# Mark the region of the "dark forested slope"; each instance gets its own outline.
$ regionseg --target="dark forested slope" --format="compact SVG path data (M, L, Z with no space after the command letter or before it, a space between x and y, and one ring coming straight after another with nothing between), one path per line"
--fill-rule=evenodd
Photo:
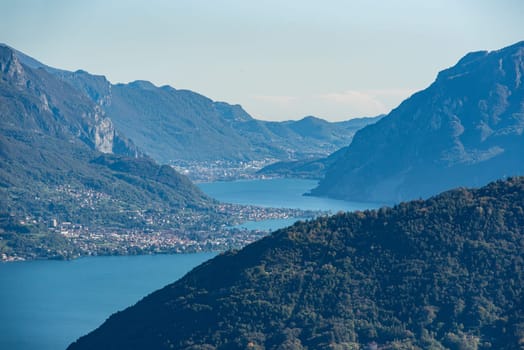
M293 225L238 251L221 255L195 269L179 281L151 294L134 306L113 315L100 328L69 346L70 350L97 349L361 349L375 341L381 349L516 349L524 347L523 281L524 178L511 178L476 190L456 189L429 199L399 204L392 208L336 215Z

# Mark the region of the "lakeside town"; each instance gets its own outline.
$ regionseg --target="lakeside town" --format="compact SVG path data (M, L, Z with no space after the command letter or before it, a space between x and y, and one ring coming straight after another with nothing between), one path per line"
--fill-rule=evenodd
M27 216L21 220L20 224L47 225L46 232L39 235L28 235L20 234L10 239L8 246L0 234L0 261L7 262L40 259L53 259L66 260L86 256L155 254L176 253L190 253L208 251L220 252L232 249L238 249L261 238L270 232L266 230L251 230L239 227L239 224L246 222L296 218L304 219L313 218L325 212L283 208L272 208L222 203L217 205L215 215L210 215L189 211L161 215L157 212L138 210L128 214L145 225L136 228L104 227L90 227L84 224L67 221L60 221L56 218L39 218ZM231 220L216 220L216 214Z
M192 253L208 251L220 252L232 249L238 249L265 236L269 232L264 230L228 229L222 229L210 232L206 231L191 232L191 233L175 231L157 231L149 232L135 231L119 232L115 230L99 230L95 232L80 228L76 228L55 234L66 241L58 248L40 244L34 249L17 251L10 254L4 252L0 256L2 262L9 262L42 259L49 259L68 260L86 256L136 255L149 254L161 254Z
M267 158L262 160L242 161L214 160L216 161L188 161L178 160L171 163L172 167L179 172L187 176L193 181L198 183L203 182L242 180L265 178L265 176L256 173L266 166L274 163L278 159Z

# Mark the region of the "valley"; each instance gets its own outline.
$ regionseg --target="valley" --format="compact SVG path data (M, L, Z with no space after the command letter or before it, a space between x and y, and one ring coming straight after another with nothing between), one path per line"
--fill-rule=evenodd
M0 294L0 348L130 349L230 350L235 349L433 349L512 350L524 344L522 233L524 228L524 40L496 50L469 52L451 67L441 70L429 86L414 93L385 115L379 96L392 90L368 90L310 94L309 99L341 104L360 102L372 106L376 116L329 121L310 115L290 120L269 121L255 118L241 106L208 97L196 92L146 80L112 81L81 69L69 70L51 67L7 45L0 43L0 262L0 285L5 286ZM252 94L251 98L291 105L305 97ZM55 320L59 328L40 327Z
M48 66L6 45L0 45L0 160L0 260L5 262L35 259L72 259L80 256L219 251L241 247L263 236L262 232L227 228L248 221L316 217L321 211L306 211L290 208L271 209L221 203L200 191L191 180L201 182L264 178L256 172L266 165L278 160L325 155L339 147L349 143L356 130L378 119L362 118L334 123L310 116L297 121L269 122L254 119L240 106L215 101L192 91L180 90L167 86L158 87L148 81L137 81L127 84L111 84L105 77L90 74L82 70L72 72Z

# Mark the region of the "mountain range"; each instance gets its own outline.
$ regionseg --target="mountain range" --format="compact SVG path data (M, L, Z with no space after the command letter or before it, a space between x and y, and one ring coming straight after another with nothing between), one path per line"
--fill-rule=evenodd
M160 163L169 164L178 161L247 161L273 159L278 160L290 160L324 156L349 144L355 132L373 120L363 119L332 123L315 117L309 116L297 121L273 122L254 119L239 105L233 105L223 102L217 102L193 91L176 89L168 85L159 87L148 81L136 81L126 84L112 84L103 76L90 74L82 70L71 72L50 67L18 51L18 58L28 66L34 68L42 68L88 96L111 120L117 129L131 139L145 153Z
M186 90L177 90L169 86L157 87L148 82L139 81L128 84L113 85L111 99L105 110L118 128L132 139L149 155L160 162L169 164L175 161L213 161L217 160L238 161L247 161L271 159L281 160L305 158L326 155L349 144L353 135L361 126L350 121L346 122L332 123L310 116L297 121L271 122L254 119L239 105L233 105L223 102L216 102L202 95Z
M99 328L70 345L69 350L96 349L346 349L516 349L524 347L524 315L522 307L524 279L524 262L522 254L522 232L524 213L524 177L495 182L476 190L461 189L450 191L424 201L419 200L371 211L340 214L305 222L298 222L240 250L224 253L196 268L180 280L149 295L135 305L113 315Z
M467 54L454 66L439 73L437 79L426 89L416 93L402 103L381 120L358 131L350 145L340 151L325 172L325 176L311 194L342 199L385 202L397 202L402 200L425 197L453 187L464 186L479 186L502 177L524 174L524 63L524 42L520 42L493 52L481 51Z

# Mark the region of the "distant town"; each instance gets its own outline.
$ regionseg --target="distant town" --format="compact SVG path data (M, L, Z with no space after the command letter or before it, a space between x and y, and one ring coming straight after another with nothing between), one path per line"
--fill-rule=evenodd
M205 161L174 161L171 164L177 171L187 176L192 180L196 182L230 181L234 180L264 178L264 176L256 173L258 171L268 165L274 163L276 159L267 158L267 159L252 161L229 161L225 160Z
M61 221L56 218L39 218L27 216L19 224L46 225L47 231L42 238L33 242L25 240L14 241L9 248L2 242L4 238L0 234L0 261L7 262L40 259L53 259L66 260L86 256L155 254L170 253L190 253L206 251L222 252L231 249L238 249L261 238L270 232L266 230L250 230L236 226L247 221L259 221L275 219L304 218L312 218L326 213L317 211L306 211L297 209L271 208L230 204L219 204L216 209L218 213L233 219L229 222L219 221L197 212L190 211L162 216L158 214L139 210L129 213L133 220L139 220L145 223L145 227L134 228L122 228L92 227L69 221ZM87 198L97 197L93 194Z

